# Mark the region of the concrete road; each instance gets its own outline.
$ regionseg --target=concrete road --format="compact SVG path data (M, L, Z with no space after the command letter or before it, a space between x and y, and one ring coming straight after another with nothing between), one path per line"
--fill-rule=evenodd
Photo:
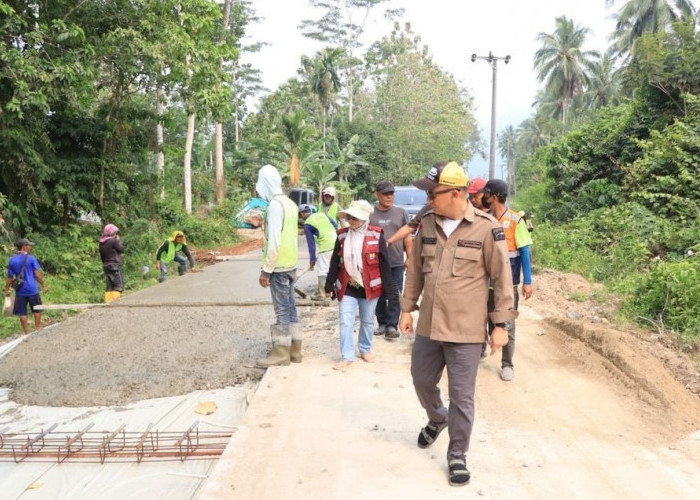
M524 305L518 325L519 342L515 382L504 383L499 377L500 359L495 356L482 362L477 382L476 421L467 462L473 477L470 485L458 489L448 486L446 459L448 432L444 432L429 450L416 447L417 434L427 420L413 390L410 374L410 339L403 338L397 344L375 339L375 362L356 361L345 373L332 370L333 353L308 357L300 364L268 369L241 423L198 498L293 499L438 499L451 498L538 499L555 497L589 499L669 498L694 499L700 490L700 431L669 432L683 416L640 400L637 386L618 383L615 369L606 361L560 332L545 328L541 317ZM680 386L666 393L678 404L683 399L683 412L699 412L700 403ZM639 364L645 355L636 353ZM448 394L442 380L443 395Z
M259 287L258 281L262 251L257 250L246 254L232 257L227 260L208 267L200 268L196 273L188 272L185 276L173 278L172 273L177 274L177 266L173 265L169 267L169 279L160 284L123 297L119 304L161 304L165 305L181 303L185 300L191 304L254 302L271 302L269 289ZM305 238L299 237L299 273L308 265L308 253ZM316 281L314 273L310 271L300 279L299 286L303 288L314 288Z

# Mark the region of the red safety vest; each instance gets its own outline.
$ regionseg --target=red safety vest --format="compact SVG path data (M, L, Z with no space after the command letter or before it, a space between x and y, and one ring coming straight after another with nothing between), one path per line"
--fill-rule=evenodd
M363 279L363 285L367 299L372 299L381 296L383 289L380 269L379 264L379 240L382 229L380 227L368 225L365 234L362 251L363 267L362 273ZM340 263L338 277L336 283L336 290L338 302L342 299L348 286L349 276L343 263L343 252L345 240L348 232L351 228L343 228L338 231L338 239L340 243L339 251Z

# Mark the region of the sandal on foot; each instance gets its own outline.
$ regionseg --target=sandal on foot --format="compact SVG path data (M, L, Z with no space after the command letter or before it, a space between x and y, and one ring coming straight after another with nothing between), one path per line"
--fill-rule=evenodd
M421 448L426 448L433 444L439 435L447 426L447 422L436 424L429 422L425 427L421 429L417 441L418 446Z
M452 486L464 486L470 482L470 473L466 465L466 461L463 459L453 459L448 462L449 472L449 484Z

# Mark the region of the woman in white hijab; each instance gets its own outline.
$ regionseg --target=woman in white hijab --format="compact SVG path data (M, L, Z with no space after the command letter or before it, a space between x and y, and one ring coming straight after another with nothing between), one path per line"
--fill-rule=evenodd
M348 209L337 213L347 221L348 227L339 230L325 285L326 296L339 300L339 316L341 361L334 366L335 369L344 370L352 365L355 357L354 327L356 314L359 308L360 318L360 326L358 338L359 356L368 363L373 357L371 352L374 335L374 317L376 305L384 287L393 287L386 245L381 227L368 225L368 219L374 208L365 199L351 202Z

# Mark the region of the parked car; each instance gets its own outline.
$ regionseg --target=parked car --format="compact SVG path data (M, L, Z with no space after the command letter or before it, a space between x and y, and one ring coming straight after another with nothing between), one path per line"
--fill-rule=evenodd
M297 204L298 208L303 204L307 204L312 206L312 212L315 212L316 210L314 202L314 193L312 190L305 188L290 188L287 194L288 197ZM304 224L304 220L300 215L298 218L298 227L302 228Z
M416 214L427 202L426 192L413 186L396 186L395 188L394 205L405 209L407 212L410 218L413 218Z
M312 190L305 188L291 188L287 194L287 196L299 206L303 204L315 205L314 200L314 193Z

